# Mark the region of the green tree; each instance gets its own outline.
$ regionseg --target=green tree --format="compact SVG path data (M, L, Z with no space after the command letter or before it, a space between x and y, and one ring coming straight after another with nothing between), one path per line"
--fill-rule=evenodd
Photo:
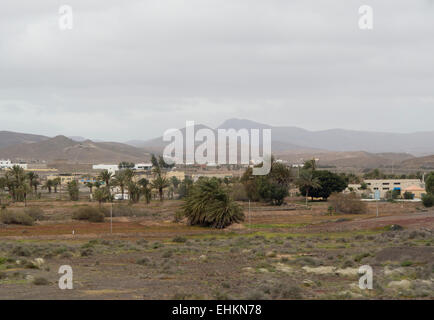
M172 176L170 179L170 183L172 184L175 189L176 190L177 190L179 185L181 182L176 176Z
M316 179L319 186L315 187L311 186L308 188L301 186L299 191L304 195L308 194L312 197L320 197L326 200L331 194L337 192L341 192L347 188L347 183L343 177L337 174L324 170L318 170L312 172L312 179Z
M129 201L132 203L136 203L140 201L140 197L142 193L142 192L141 188L139 184L133 181L129 181L127 185L128 189L129 197Z
M367 190L368 188L368 184L364 182L362 183L361 184L360 190Z
M425 178L425 182L426 190L429 194L433 194L434 196L434 172L432 172Z
M33 179L32 186L34 189L35 194L36 194L38 190L38 186L41 184L39 180L40 179L35 179L34 181Z
M132 180L134 173L131 169L125 169L117 171L114 177L114 184L120 187L122 195L122 200L124 200L124 192L125 188Z
M281 186L288 187L293 180L291 169L286 165L282 163L275 162L273 163L272 164L271 169L269 175L270 179L272 180L276 183Z
M98 177L99 180L104 181L105 184L108 188L110 185L111 180L113 176L113 174L112 173L105 169L103 170L102 170Z
M138 183L141 187L141 192L145 197L146 203L149 204L151 199L152 193L151 187L149 181L145 178L143 178L139 180Z
M24 201L27 194L28 190L24 185L28 186L28 182L25 181L27 177L23 168L15 164L5 175L6 183L13 201Z
M34 173L36 172L31 171L26 174L26 175L29 182L29 187L32 189L34 186L34 182L38 180L39 178L38 174ZM36 190L35 191L36 193Z
M60 187L61 183L61 179L60 177L56 177L56 178L52 180L52 185L54 189L54 193L57 193L57 189L59 185Z
M434 205L434 195L429 193L424 195L423 194L422 201L424 206L427 207L433 207Z
M183 213L187 218L190 225L198 225L217 228L224 228L233 223L238 223L244 220L244 214L241 208L230 196L229 190L225 187L216 179L203 178L198 180L193 186L182 207Z
M305 161L304 166L303 164L303 169L308 170L315 171L317 167L316 160L314 159L309 160Z
M78 184L76 180L75 180L68 182L67 187L68 193L71 201L78 201L79 197L79 189Z
M94 193L93 192L93 190L94 184L92 182L87 182L86 185L89 189L90 194Z
M320 181L317 177L314 177L313 171L309 170L302 170L301 172L300 170L300 175L296 182L296 184L303 195L305 195L306 199L306 207L308 204L308 199L310 195L310 191L315 189L319 189L321 188Z
M154 154L152 154L151 157L151 162L153 167L159 167L159 163L158 160Z
M93 195L93 199L95 199L99 204L100 209L101 207L102 202L112 201L110 200L112 199L109 187L105 186L106 187L97 188L94 190Z
M16 195L17 201L24 201L24 205L26 206L27 200L27 196L30 192L31 194L32 189L27 183L23 183L19 185L17 185L16 190Z
M260 200L259 187L259 179L256 178L258 177L253 176L253 169L250 167L246 169L246 170L242 176L240 180L240 181L244 186L248 199L252 201L258 201Z
M159 194L159 198L161 202L164 200L164 189L168 187L170 184L167 178L163 177L161 174L157 174L151 184L153 188L157 190Z
M193 185L193 181L190 177L186 176L182 182L180 183L178 191L178 198L181 199L186 197L189 193Z
M120 162L118 166L119 170L128 169L133 169L135 166L135 164L131 162L121 161L123 162Z
M48 191L48 193L51 193L52 191L53 184L53 180L49 179L47 179L42 188L45 189L49 190Z
M285 185L281 185L265 177L261 177L263 178L259 178L259 194L261 198L265 201L278 206L283 205L284 199L288 194L288 189Z

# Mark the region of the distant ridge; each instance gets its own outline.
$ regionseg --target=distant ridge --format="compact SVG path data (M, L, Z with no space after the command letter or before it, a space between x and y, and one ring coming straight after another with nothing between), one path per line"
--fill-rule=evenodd
M39 142L21 144L0 148L0 158L20 159L28 161L37 160L54 161L58 159L64 159L68 161L80 163L118 163L122 161L142 162L150 159L150 155L142 149L137 148L125 144L113 142L95 142L88 140L78 142L61 135L53 138L49 138Z
M245 119L232 118L225 121L215 129L234 129L238 130L243 129L271 129L272 133L272 144L274 152L301 150L317 150L343 152L348 151L364 151L370 153L396 153L411 154L417 156L422 156L434 154L434 131L428 132L404 133L373 132L341 129L335 129L316 131L311 131L296 127L290 126L273 126ZM145 148L152 147L153 150L162 150L163 142L161 137L145 141L136 140L127 143L138 147ZM199 125L195 127L199 130Z
M50 138L42 135L39 135L6 131L0 131L0 148L1 148L13 145L20 144L38 142L49 139Z

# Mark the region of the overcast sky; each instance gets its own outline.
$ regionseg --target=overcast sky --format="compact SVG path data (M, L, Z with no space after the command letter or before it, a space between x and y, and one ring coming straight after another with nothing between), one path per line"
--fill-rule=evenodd
M230 117L245 118L273 125L301 127L312 130L335 128L399 132L434 131L434 0L337 1L299 0L70 0L10 0L0 2L0 129L49 135L63 134L120 141L151 138L162 134L168 128L183 127L187 119L214 127ZM367 31L358 29L358 8L364 4L371 4L374 10L374 30ZM58 9L64 3L73 8L74 25L72 30L60 30Z

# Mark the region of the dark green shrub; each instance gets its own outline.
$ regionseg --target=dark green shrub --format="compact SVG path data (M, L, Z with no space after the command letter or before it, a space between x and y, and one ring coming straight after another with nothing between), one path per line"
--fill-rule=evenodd
M36 285L47 285L51 283L46 279L42 277L37 277L33 280L33 284Z
M176 237L172 239L172 242L180 243L184 243L188 240L184 237L180 236L176 236Z
M426 207L433 207L434 205L434 195L432 194L427 194L422 197L423 206L424 205Z
M357 255L356 255L354 259L355 262L360 262L365 258L370 256L370 254L368 253L362 253Z
M91 248L84 248L86 249L82 249L80 253L81 256L84 257L88 256L92 256L94 252Z
M409 200L415 199L414 198L414 194L413 194L410 192L406 191L403 195L404 199Z
M151 260L147 257L144 257L138 260L137 261L136 263L140 265L146 265L150 264Z

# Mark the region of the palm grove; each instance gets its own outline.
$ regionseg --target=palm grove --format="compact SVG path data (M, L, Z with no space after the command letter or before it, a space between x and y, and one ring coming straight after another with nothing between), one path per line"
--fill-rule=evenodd
M272 158L272 164L269 174L262 176L254 176L252 168L247 168L242 177L212 178L201 177L195 183L188 177L181 181L175 177L167 178L167 173L171 166L166 164L161 156L157 159L153 154L152 159L152 182L145 178L138 179L133 168L134 164L123 162L119 165L119 170L114 174L106 170L101 171L95 182L86 182L93 200L98 202L101 210L103 202L113 202L113 188L120 188L121 201L127 198L130 204L138 203L142 198L148 205L153 197L163 202L166 194L171 200L176 194L178 199L185 200L180 210L176 215L177 220L185 218L190 225L197 225L222 228L245 219L240 201L254 201L279 206L283 204L292 186L296 186L300 195L305 197L306 207L310 200L317 198L326 200L334 193L339 193L346 189L349 182L356 178L350 175L336 174L326 170L317 170L315 159L307 161L302 169L293 170L284 164L276 161ZM45 181L42 185L39 176L33 172L25 172L20 166L15 166L6 172L5 176L0 178L0 190L7 190L9 198L15 202L25 202L31 194L37 199L41 196L38 190L39 185L49 193L56 193L61 185L60 178ZM428 193L424 200L427 206L433 205L434 191L434 172L425 179ZM74 180L67 183L66 189L70 200L75 201L79 200L79 183ZM352 200L358 200L352 195Z

